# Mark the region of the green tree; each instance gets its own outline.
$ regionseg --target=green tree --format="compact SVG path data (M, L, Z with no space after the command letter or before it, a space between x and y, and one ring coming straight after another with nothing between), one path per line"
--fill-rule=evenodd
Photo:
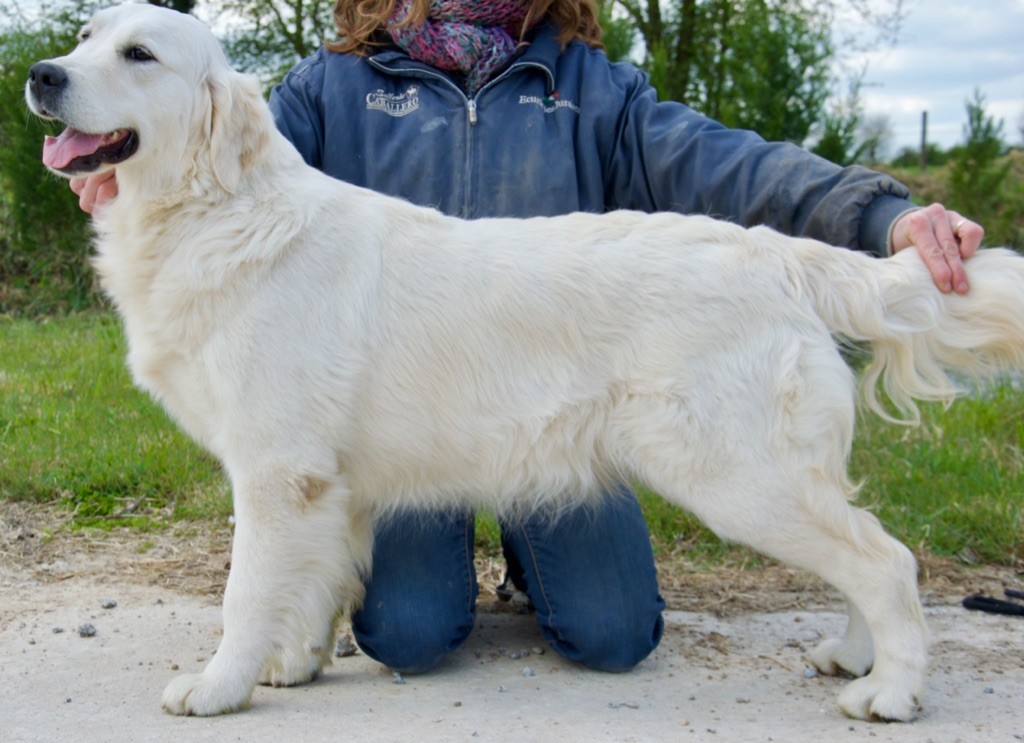
M812 152L843 166L858 163L876 164L881 161L881 152L889 146L892 135L892 120L885 114L870 116L865 115L860 93L863 77L863 73L852 78L846 96L834 96L827 104L819 122L815 126L817 137L811 148Z
M68 2L47 2L32 16L21 15L14 4L0 5L7 21L0 31L0 311L45 311L81 308L95 303L98 298L92 273L87 262L89 243L86 217L80 210L65 181L46 172L40 160L44 135L57 133L62 126L43 122L30 113L23 98L29 68L36 61L64 54L74 45L77 32L96 6L91 0Z
M834 99L823 113L819 124L820 136L811 150L816 154L842 166L850 165L858 161L863 153L863 148L858 143L858 133L863 120L863 109L860 97L860 83L859 79L852 83L847 96Z
M599 12L599 20L602 30L602 42L607 55L613 62L628 59L633 50L637 34L636 29L630 20L620 14L615 13L615 0L598 0Z
M964 127L964 142L953 154L949 167L949 178L951 190L959 209L979 219L994 195L1001 191L1008 172L1008 166L998 161L1004 149L1003 134L1003 122L995 120L986 113L984 96L980 89L975 89L972 99L965 102L967 121Z
M702 107L714 118L730 126L751 129L770 139L803 142L818 117L829 94L830 60L833 53L829 36L829 26L819 17L803 14L798 3L791 0L754 1L741 4L719 3L721 7L733 9L723 12L719 49L702 60L701 79L705 83L696 88Z
M312 54L326 39L335 38L332 0L212 0L203 5L215 14L233 19L222 32L222 40L226 53L236 68L258 75L267 86L275 84L300 60Z
M949 206L985 225L989 242L1024 247L1024 208L1020 193L1010 193L1009 175L1012 162L1004 156L1006 148L1003 136L1004 123L988 115L985 108L985 97L980 89L975 89L972 99L966 101L967 121L964 128L964 143L951 153L948 172L950 192Z
M800 0L676 0L664 6L656 0L617 0L636 25L646 50L644 65L661 97L682 101L729 126L752 129L771 139L800 142L807 136L828 95L829 63L833 52L829 32L830 14L808 11Z

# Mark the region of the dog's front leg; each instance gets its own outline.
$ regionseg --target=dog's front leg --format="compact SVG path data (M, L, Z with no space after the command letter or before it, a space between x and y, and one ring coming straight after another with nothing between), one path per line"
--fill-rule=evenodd
M349 494L336 477L267 473L260 477L238 478L235 483L236 526L232 551L232 566L226 589L223 610L224 636L215 656L202 673L175 678L163 693L163 707L173 714L214 715L246 708L258 680L284 686L314 679L329 656L333 620L339 608L347 608L361 599L363 559L371 549L363 520L351 518Z

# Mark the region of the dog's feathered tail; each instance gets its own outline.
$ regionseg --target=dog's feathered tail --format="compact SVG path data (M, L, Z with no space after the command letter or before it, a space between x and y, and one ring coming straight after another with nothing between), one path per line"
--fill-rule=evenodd
M914 400L951 401L962 389L959 383L968 378L985 379L1013 369L1024 369L1024 257L1008 249L983 249L964 264L971 289L966 295L944 294L935 287L932 277L915 250L907 250L885 260L802 240L798 250L807 292L818 315L836 336L869 344L873 359L862 375L862 395L869 408L891 422L918 423L920 414ZM879 383L898 414L894 416L878 396Z

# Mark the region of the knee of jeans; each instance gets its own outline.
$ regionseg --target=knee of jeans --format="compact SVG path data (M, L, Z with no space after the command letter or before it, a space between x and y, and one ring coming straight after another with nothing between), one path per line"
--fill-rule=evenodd
M590 669L604 672L617 673L629 671L648 656L659 644L663 630L663 620L659 612L656 617L633 621L625 620L621 622L608 621L583 623L572 628L560 627L552 640L555 650Z
M442 648L421 646L417 647L396 645L370 646L363 643L358 643L366 654L394 671L406 674L415 674L428 672L440 663L449 651Z
M360 648L371 658L398 672L410 674L422 673L431 670L464 642L470 631L470 627L444 625L432 623L424 618L413 626L390 628L386 631L363 630L353 623L353 633Z

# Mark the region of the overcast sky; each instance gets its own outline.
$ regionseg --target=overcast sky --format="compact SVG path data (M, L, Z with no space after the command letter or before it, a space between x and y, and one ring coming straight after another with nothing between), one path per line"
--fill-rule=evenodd
M920 140L921 111L928 110L928 140L946 148L962 140L966 120L965 103L979 87L985 96L987 113L997 119L1004 119L1004 138L1011 144L1022 145L1020 126L1024 111L1024 0L906 0L908 13L895 46L881 46L866 56L868 65L862 97L868 115L884 113L890 117L895 136L894 152L905 146L917 146Z

